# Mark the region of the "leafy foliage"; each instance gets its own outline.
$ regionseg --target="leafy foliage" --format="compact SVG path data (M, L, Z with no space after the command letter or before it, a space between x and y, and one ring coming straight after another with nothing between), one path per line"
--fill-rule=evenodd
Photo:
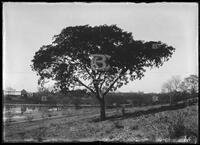
M56 85L58 89L65 92L72 89L78 85L83 85L88 89L93 92L97 92L99 90L97 88L104 91L103 95L105 95L111 90L115 90L126 84L131 80L139 79L143 77L146 67L159 67L163 65L163 62L168 60L171 56L175 49L171 46L167 46L165 43L153 41L146 42L138 40L134 40L132 35L133 34L122 30L115 25L104 25L96 26L92 27L88 25L81 26L67 27L62 30L60 34L54 36L52 44L42 46L36 53L32 61L32 69L37 72L40 77L39 83L46 79L51 79L57 81ZM109 62L111 66L110 70L106 72L97 72L92 70L90 64L90 54L106 54L112 56ZM83 80L84 80L90 83L86 85L82 83ZM101 80L95 85L94 80L99 79ZM156 49L152 46L157 46Z
M198 76L194 75L190 75L190 76L185 78L183 82L181 83L180 88L183 92L184 91L191 93L198 93Z

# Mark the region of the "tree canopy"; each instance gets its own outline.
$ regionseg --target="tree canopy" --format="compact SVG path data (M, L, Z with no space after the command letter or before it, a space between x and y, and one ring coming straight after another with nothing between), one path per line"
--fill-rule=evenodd
M176 49L164 43L159 41L150 41L146 42L141 40L134 40L132 34L132 33L124 31L115 25L102 25L93 27L88 25L84 25L82 26L67 27L62 30L60 34L54 36L52 44L44 45L36 52L32 61L32 69L37 72L40 77L40 82L45 79L51 79L57 81L56 86L63 91L67 91L73 89L76 85L80 85L84 86L91 91L95 93L98 89L103 90L103 95L105 95L111 90L115 90L123 85L128 83L130 79L131 81L142 78L147 67L159 67L163 65L163 62L167 61L175 50ZM109 63L111 67L108 71L96 71L92 70L90 63L90 56L93 54L105 54L111 56ZM95 80L100 80L95 87ZM87 84L83 83L85 82L90 82Z

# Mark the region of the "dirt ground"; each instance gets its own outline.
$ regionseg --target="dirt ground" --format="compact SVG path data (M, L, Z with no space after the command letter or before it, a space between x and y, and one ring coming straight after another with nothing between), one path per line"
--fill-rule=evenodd
M7 142L50 142L54 141L58 142L87 141L128 142L184 142L196 142L197 138L198 118L197 114L198 109L196 104L191 106L187 107L174 108L160 107L152 109L151 107L144 107L140 109L134 109L132 108L126 109L126 114L123 115L114 113L107 113L107 121L99 121L99 114L84 114L77 116L45 120L36 122L28 122L26 123L7 126L4 127L4 140Z

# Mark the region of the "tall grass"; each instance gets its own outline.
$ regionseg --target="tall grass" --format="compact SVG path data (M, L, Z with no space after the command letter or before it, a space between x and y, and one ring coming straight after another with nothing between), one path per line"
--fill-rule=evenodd
M196 141L197 139L198 131L198 127L197 114L194 114L193 110L191 108L189 109L179 110L171 112L170 111L165 113L158 113L154 118L154 121L150 122L149 125L151 126L152 130L152 132L150 132L152 140L156 140L156 138L162 138L163 140L167 140L166 139L170 141L175 140L177 140L181 138L191 138L191 137L195 138ZM153 118L151 119L152 121L153 119ZM150 118L148 118L149 119L150 121Z

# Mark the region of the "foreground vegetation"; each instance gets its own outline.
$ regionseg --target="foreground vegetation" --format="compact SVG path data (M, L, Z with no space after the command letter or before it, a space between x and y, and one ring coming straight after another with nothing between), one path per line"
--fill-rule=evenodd
M198 129L198 118L197 114L198 109L196 105L189 106L187 107L181 104L173 107L165 106L148 107L132 108L126 109L126 114L122 115L117 112L111 114L107 114L108 117L106 121L100 122L97 113L97 115L84 115L78 117L64 118L52 120L51 121L47 120L44 122L37 123L37 125L23 128L23 125L14 126L5 126L5 140L8 141L50 141L94 141L98 140L103 141L110 141L133 142L140 142L147 141L153 142L157 141L172 142L183 142L188 141L193 143L197 141ZM182 140L186 137L189 140Z

